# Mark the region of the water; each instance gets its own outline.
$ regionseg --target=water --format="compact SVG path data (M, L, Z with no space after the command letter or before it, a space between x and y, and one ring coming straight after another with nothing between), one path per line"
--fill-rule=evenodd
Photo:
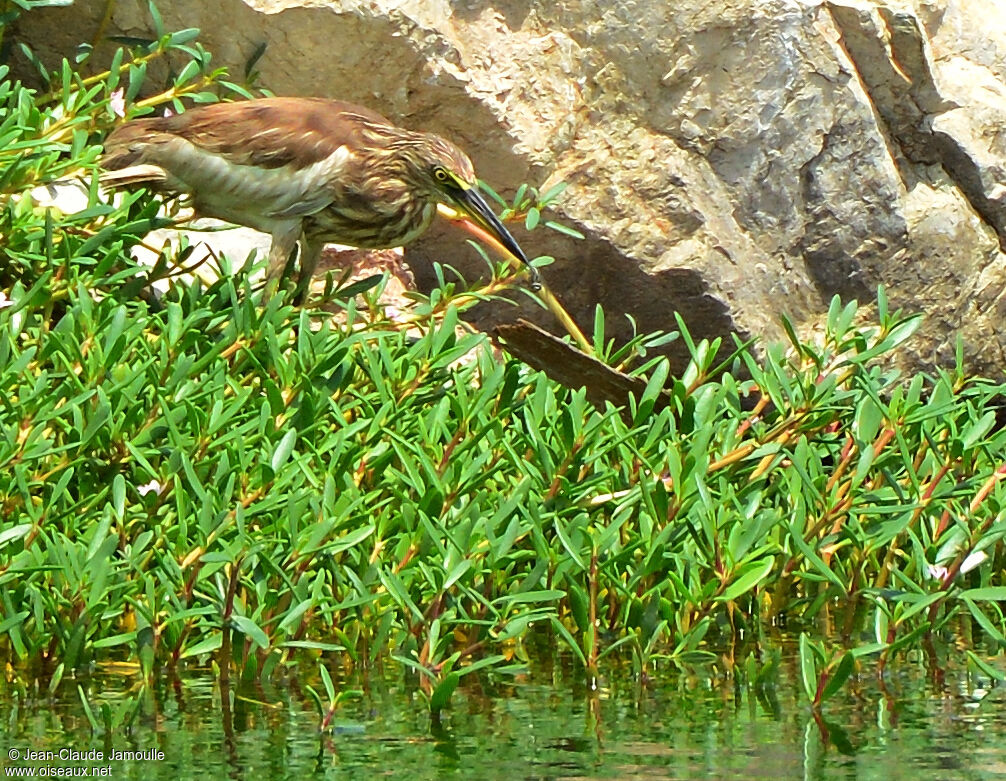
M164 679L145 700L132 730L93 736L77 691L78 682L88 690L92 708L107 702L113 710L138 679L105 669L82 681L65 680L55 698L22 698L11 684L0 684L0 758L12 751L102 750L103 762L31 762L0 759L5 778L17 768L86 767L119 779L409 779L708 779L973 779L1006 778L1006 691L968 672L957 658L936 669L931 659L908 657L880 679L873 662L816 716L804 702L793 652L787 649L772 685L755 692L710 669L708 675L685 675L670 667L658 669L646 686L620 674L591 690L571 665L548 662L517 678L465 677L439 724L432 721L413 678L397 668L370 679L350 678L338 688L361 688L360 694L344 698L329 730L318 734L318 714L304 686L323 690L319 681L290 680L267 688L251 687L225 696L209 671L187 671L183 678ZM111 751L160 750L164 759L107 760Z

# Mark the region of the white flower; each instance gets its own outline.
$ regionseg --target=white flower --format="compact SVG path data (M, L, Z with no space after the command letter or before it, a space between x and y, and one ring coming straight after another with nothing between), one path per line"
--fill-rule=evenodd
M155 479L146 484L137 487L137 491L143 496L151 492L159 493L161 490L161 484Z
M974 569L988 559L988 554L983 551L976 551L968 555L964 560L961 565L957 575L959 577ZM934 579L945 580L950 571L945 565L927 565L928 575Z
M124 89L119 89L112 92L109 99L109 106L114 114L119 117L125 117L125 106Z
M949 570L944 566L940 565L927 565L927 568L930 578L937 580L945 580Z

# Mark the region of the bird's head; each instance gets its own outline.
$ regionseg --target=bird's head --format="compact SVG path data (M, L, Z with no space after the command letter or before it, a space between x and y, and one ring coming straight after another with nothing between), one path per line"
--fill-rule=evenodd
M413 171L419 185L426 191L430 198L449 207L470 220L499 242L505 249L530 268L535 287L540 286L537 271L531 266L527 257L514 238L493 211L480 192L473 166L469 158L451 142L432 134L423 134L419 144L414 147L412 159Z

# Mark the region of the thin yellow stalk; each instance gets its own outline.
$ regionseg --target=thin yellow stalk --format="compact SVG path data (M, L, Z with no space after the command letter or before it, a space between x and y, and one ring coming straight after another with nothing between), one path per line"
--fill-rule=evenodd
M131 67L142 64L164 54L167 49L159 48L154 51L131 60L119 66L117 70L119 75L125 74ZM84 79L77 86L85 88L108 79L111 75L111 69ZM36 100L36 105L42 105L56 100L62 97L63 92L61 88L39 96Z
M546 284L542 281L542 289L537 293L546 306L582 350L589 355L594 356L594 351L592 345L563 306L548 288ZM438 211L440 215L453 222L459 223L467 230L481 240L492 246L495 250L517 266L524 265L493 236L455 210L443 204L438 204Z

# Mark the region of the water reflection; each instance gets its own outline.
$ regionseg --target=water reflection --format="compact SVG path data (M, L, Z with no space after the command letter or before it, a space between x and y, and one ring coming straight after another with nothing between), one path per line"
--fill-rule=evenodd
M93 708L114 710L138 680L125 673L98 672L86 680L64 680L54 697L39 689L0 684L0 737L6 749L43 751L64 748L130 751L163 750L163 761L113 761L110 777L153 779L222 778L282 778L525 779L855 778L984 779L1006 774L1006 691L949 663L935 676L926 655L902 661L878 677L868 664L822 712L815 714L803 703L795 658L786 652L773 680L750 687L711 668L705 678L658 668L644 687L627 675L608 677L595 689L586 686L572 665L548 662L515 679L473 675L463 678L452 707L432 722L412 680L399 670L389 669L381 676L335 681L340 690L358 688L362 695L344 699L325 733L318 733L319 717L305 686L321 689L318 681L293 678L264 687L217 680L208 670L158 682L146 696L133 727L93 737L77 688L79 683ZM7 768L32 765L4 759Z

